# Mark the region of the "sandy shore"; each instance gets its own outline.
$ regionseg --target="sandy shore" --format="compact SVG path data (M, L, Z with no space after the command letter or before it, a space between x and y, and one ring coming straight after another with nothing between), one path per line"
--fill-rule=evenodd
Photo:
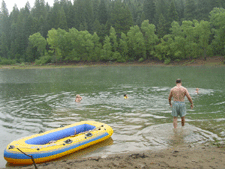
M133 152L132 153L124 154L111 155L104 158L100 157L96 157L65 160L48 162L40 164L36 164L38 169L86 169L109 169L107 168L114 169L122 168L129 169L149 169L147 168L156 169L168 168L175 169L225 169L225 149L224 144L213 143L215 144L213 146L211 142L206 144L198 145L189 145L155 151ZM34 165L30 166L22 167L6 167L8 168L12 168L35 169Z

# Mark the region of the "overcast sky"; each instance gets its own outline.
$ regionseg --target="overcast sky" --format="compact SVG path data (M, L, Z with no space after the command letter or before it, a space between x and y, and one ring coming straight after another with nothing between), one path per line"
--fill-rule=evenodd
M18 9L20 9L24 7L25 7L26 3L29 1L31 9L32 7L33 9L35 0L4 0L6 4L8 10L10 14L11 13L15 4L17 5ZM45 0L45 3L49 2L48 3L52 8L54 1L55 0Z

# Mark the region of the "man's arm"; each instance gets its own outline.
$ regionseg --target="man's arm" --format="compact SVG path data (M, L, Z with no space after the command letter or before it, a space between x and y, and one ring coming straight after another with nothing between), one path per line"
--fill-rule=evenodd
M186 95L188 99L191 104L191 109L193 109L193 103L192 99L187 90L186 88Z
M168 98L169 104L172 108L171 100L172 98L172 90L171 90Z

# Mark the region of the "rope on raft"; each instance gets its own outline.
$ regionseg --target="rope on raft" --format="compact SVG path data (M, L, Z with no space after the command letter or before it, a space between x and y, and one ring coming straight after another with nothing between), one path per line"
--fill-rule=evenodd
M31 155L29 155L25 153L21 150L18 148L17 148L20 152L27 156L31 158L35 167L35 169L38 169L34 160L33 156Z

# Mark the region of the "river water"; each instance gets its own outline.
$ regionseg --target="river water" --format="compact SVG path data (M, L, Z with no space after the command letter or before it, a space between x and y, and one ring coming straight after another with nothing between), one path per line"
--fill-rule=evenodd
M1 133L0 142L0 167L4 168L10 166L4 159L4 150L9 143L16 139L38 133L40 130L45 131L57 128L61 125L66 125L85 120L93 120L105 123L113 127L114 133L110 139L91 147L68 156L64 158L75 158L95 156L105 156L113 154L135 151L163 149L164 148L173 147L185 144L198 144L215 140L224 140L225 136L225 119L224 115L225 105L225 67L160 67L138 66L112 66L108 67L86 67L58 69L7 70L0 70L0 129ZM168 102L168 95L170 90L175 84L176 78L181 78L183 82L183 86L187 88L194 102L195 109L191 110L187 99L185 100L187 108L186 125L182 129L179 119L178 130L173 130L171 111ZM76 94L80 94L84 99L79 103L74 102ZM128 94L128 99L123 98L124 93ZM194 93L196 88L200 89L198 94Z

